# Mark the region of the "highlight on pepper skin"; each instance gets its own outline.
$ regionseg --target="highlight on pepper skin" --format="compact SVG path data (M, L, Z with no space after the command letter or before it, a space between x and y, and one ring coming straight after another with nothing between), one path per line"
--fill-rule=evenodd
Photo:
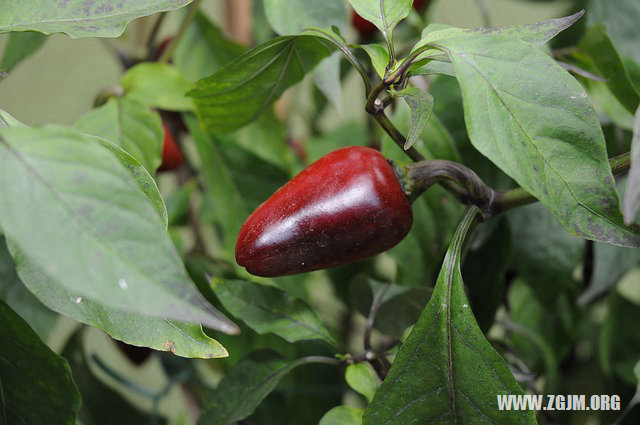
M332 152L313 163L281 188L252 213L240 230L236 246L236 262L256 276L277 276L301 273L343 265L365 259L390 249L402 240L410 230L413 218L410 204L391 165L377 150L364 147L346 147Z

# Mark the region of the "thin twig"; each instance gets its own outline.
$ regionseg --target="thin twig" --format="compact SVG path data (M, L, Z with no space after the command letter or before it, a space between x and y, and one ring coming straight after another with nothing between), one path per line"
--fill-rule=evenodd
M200 4L201 0L194 0L191 4L186 15L185 16L176 35L172 38L169 44L162 54L158 60L159 63L168 63L177 45L186 32L187 28L194 17L197 11Z

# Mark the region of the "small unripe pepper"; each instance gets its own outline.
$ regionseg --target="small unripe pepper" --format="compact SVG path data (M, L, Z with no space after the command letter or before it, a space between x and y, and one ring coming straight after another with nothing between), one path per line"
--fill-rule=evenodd
M240 230L236 246L236 261L254 275L263 276L279 276L306 272L343 265L373 256L389 249L401 241L410 230L413 218L410 204L391 165L377 150L364 147L346 147L332 152L313 163L281 188L251 214Z
M163 121L164 137L162 159L162 163L158 170L159 171L169 171L177 169L182 165L184 158L181 150L175 139L165 123Z

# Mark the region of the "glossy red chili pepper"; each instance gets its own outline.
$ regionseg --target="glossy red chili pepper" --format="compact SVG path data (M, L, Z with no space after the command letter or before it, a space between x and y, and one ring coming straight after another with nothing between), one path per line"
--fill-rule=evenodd
M343 265L367 258L389 249L402 240L410 230L413 216L410 204L391 165L377 150L364 147L347 147L332 152L313 163L281 188L251 214L240 230L236 246L236 261L254 275L273 276L294 274Z
M174 170L181 166L184 160L182 152L179 146L165 123L163 121L164 134L164 138L162 158L162 163L158 170L159 171L167 171Z

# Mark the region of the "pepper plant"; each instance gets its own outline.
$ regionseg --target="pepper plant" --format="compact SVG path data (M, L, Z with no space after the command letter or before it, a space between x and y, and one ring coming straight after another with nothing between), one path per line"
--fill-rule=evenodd
M241 0L133 0L125 2L82 0L3 0L0 8L0 196L0 424L299 424L342 425L427 424L638 423L640 412L640 230L640 7L637 0L573 0L562 3L567 13L529 24L492 25L500 4L526 5L526 0L468 2L484 25L476 29L434 20L448 1L374 0ZM41 76L74 63L37 65L38 56L59 41L71 55L80 38L103 40L101 52L120 66L115 81L96 81L95 95L81 112L54 123L12 110L21 73L33 66ZM501 402L521 396L544 397L546 409L505 409ZM20 88L23 103L58 110L57 104L26 84ZM558 394L585 397L587 406L546 401ZM534 9L549 12L554 2L538 1Z

